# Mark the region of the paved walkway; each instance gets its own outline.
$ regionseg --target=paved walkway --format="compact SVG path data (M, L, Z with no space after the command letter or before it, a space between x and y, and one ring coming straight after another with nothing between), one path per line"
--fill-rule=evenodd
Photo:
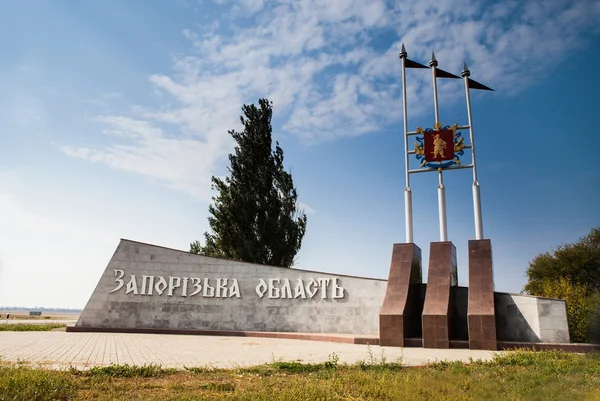
M16 362L21 361L53 368L63 368L71 366L82 369L100 365L120 364L141 365L152 363L175 368L208 366L226 368L258 365L274 361L324 362L328 360L330 354L335 353L339 358L339 362L354 363L361 360L370 361L372 356L379 361L383 353L387 361L391 362L401 358L405 365L423 365L430 361L447 360L491 359L494 352L458 349L435 350L431 349L385 347L299 340L183 335L104 333L32 332L0 332L0 356L2 361Z

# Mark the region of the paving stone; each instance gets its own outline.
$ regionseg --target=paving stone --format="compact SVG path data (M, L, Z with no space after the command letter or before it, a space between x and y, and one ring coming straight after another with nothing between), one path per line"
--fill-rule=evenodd
M439 360L459 360L466 361L470 358L488 360L496 353L492 351L457 349L436 349L385 347L312 341L263 338L147 334L41 332L0 332L0 360L12 362L25 361L31 364L60 369L72 366L82 370L95 366L106 366L113 363L135 365L154 364L174 368L211 366L221 368L253 366L275 361L298 361L315 363L327 361L333 352L338 356L340 363L355 363L361 360L370 361L369 351L379 360L383 354L389 362L401 359L405 365L416 366Z

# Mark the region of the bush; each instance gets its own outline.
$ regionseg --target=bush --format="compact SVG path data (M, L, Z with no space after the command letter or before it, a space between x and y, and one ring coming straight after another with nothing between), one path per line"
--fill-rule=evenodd
M592 297L592 311L590 319L590 325L588 341L592 343L600 344L600 294L595 293Z

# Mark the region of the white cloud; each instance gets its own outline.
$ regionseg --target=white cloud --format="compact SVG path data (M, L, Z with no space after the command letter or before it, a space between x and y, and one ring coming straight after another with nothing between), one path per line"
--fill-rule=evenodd
M138 105L131 116L106 116L100 119L110 127L105 132L129 140L102 148L62 148L67 154L146 175L205 200L210 198L209 180L232 147L227 131L236 127L241 105L265 97L273 99L278 126L302 140L312 142L365 134L400 120L400 64L397 56L401 42L405 42L411 58L426 62L434 49L441 68L459 74L463 59L468 62L474 79L494 87L499 95L514 93L536 82L585 43L585 34L597 34L600 17L600 2L596 0L505 2L494 4L467 0L421 1L397 1L393 5L384 1L352 0L273 1L249 0L238 2L219 0L219 4L236 4L238 11L228 17L240 17L242 22L232 21L228 32L218 20L198 29L184 29L181 34L190 41L190 54L175 57L173 74L155 74L149 78L154 89L165 96L165 106L156 108ZM408 89L411 112L417 114L425 110L415 101L418 96L431 96L428 74L412 74ZM454 89L448 82L440 84L440 102L449 97ZM373 39L385 34L390 45L382 47ZM254 26L247 26L250 15L257 22Z
M309 205L300 201L298 201L297 204L297 206L299 210L303 210L305 214L316 214L316 210Z
M127 140L128 144L118 143L102 149L63 146L61 150L68 155L88 160L94 163L104 163L115 168L148 176L176 189L183 190L207 202L211 199L207 190L210 186L210 180L216 159L213 155L221 153L217 143L190 139L168 138L162 130L147 122L119 116L105 116L97 119L109 126L105 133Z

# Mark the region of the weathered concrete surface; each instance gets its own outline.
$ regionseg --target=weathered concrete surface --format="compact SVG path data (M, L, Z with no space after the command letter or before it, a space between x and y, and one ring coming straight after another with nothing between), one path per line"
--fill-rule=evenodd
M327 361L332 353L337 354L340 363L355 363L361 360L370 361L369 346L361 345L281 339L144 334L102 333L30 332L0 332L0 353L3 361L14 362L23 361L51 368L67 368L71 366L81 369L112 364L126 364L133 365L156 364L166 367L178 368L211 366L217 368L229 368L258 365L278 360L317 363ZM414 366L442 360L452 361L459 360L467 362L470 358L488 360L492 359L493 352L458 349L434 350L419 348L405 348L370 346L371 354L379 361L383 353L387 361L392 362L401 359L404 364Z
M366 334L378 334L379 314L385 292L386 280L360 278L301 270L252 264L213 258L122 239L77 323L77 327L177 329L302 332ZM255 290L261 280L278 279L280 285L286 279L290 280L292 292L299 278L307 285L312 280L326 279L330 281L324 295L319 282L306 290L317 290L313 297L302 298L270 299L266 293L261 299ZM194 289L191 278L207 279L214 288L217 279L238 280L240 297L206 297L201 294L190 296ZM187 296L182 296L184 284L174 290L171 296L167 287L161 295L155 289L152 295L141 295L142 279L143 275L155 277L154 285L162 276L167 284L171 277L188 278L186 288ZM344 290L344 297L336 299L332 297L334 279ZM131 275L136 277L138 295L126 292ZM111 293L117 286L115 270L124 272L122 279L124 284L120 289Z
M559 343L569 343L570 339L568 330L565 301L531 296L501 293L495 293L495 300L497 335L499 341L513 341Z

